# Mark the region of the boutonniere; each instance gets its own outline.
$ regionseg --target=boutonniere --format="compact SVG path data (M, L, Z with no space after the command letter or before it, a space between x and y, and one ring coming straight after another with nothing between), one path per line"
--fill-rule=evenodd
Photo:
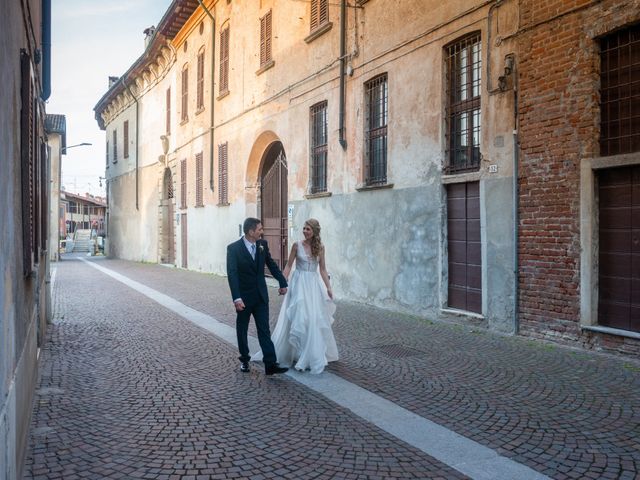
M264 251L264 247L263 245L259 245L259 249L260 253L263 253Z

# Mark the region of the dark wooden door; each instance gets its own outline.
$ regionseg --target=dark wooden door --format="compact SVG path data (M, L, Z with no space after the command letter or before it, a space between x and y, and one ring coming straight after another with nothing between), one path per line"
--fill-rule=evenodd
M470 183L452 184L447 186L448 242L448 305L453 308L479 313L482 313L481 250L479 192L479 181Z
M262 176L261 187L261 199L262 221L264 229L264 238L268 243L272 257L280 267L284 268L287 258L288 239L287 228L287 164L284 152L280 151L273 163Z
M598 297L598 323L603 326L640 332L640 166L602 170L598 173L599 193L599 257L598 276L599 280Z

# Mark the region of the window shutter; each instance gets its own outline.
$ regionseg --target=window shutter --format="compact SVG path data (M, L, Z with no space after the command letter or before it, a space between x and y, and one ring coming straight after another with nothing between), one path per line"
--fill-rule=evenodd
M113 132L113 162L114 164L117 163L117 130L114 129Z
M228 142L224 143L219 145L218 149L219 157L218 162L219 170L218 174L219 186L218 193L219 191L219 205L227 205L228 203Z
M128 158L129 156L129 122L127 119L124 123L124 135L123 133L124 141L123 154L124 158Z
M197 108L200 109L204 107L204 91L204 52L202 51L198 54L197 77Z
M220 93L224 93L228 91L229 87L229 49L230 27L228 27L222 31L220 35L220 46L221 52L220 57L220 70L219 89Z
M318 28L319 24L319 0L311 0L311 5L310 26L310 30L313 31Z
M196 156L196 206L200 207L203 206L203 154L199 152Z
M189 68L185 67L182 72L182 105L181 120L184 121L188 120L188 69Z
M272 13L270 10L267 14L265 22L266 24L265 29L266 27L265 37L266 35L265 42L265 63L272 61L272 54L271 50L272 42Z
M328 22L328 0L318 0L319 5L318 20L318 26L321 26Z
M267 62L266 57L266 15L260 19L260 65L263 66Z
M21 150L22 209L23 251L23 272L26 276L31 273L34 267L33 248L33 144L34 131L33 126L34 120L33 103L34 91L32 79L31 57L23 50L21 54L21 118L20 122Z
M187 187L186 181L187 171L186 158L181 161L181 173L180 177L181 187L180 193L181 195L180 208L184 210L187 206L187 196L186 185Z
M106 161L106 167L108 170L109 166L109 142L107 139L106 144L106 157L105 155Z
M171 90L169 87L166 92L166 133L168 136L171 132Z

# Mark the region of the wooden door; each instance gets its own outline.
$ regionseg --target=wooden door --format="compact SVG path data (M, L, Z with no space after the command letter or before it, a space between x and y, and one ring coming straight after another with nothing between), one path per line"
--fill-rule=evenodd
M284 268L287 258L288 241L287 228L287 166L285 152L281 150L273 163L262 176L261 189L262 222L264 229L264 238L268 243L272 257L280 267Z
M598 320L599 325L637 332L640 332L640 166L608 169L598 172L599 209Z
M482 314L481 249L479 195L479 181L468 183L452 184L447 186L448 242L448 305L454 308Z

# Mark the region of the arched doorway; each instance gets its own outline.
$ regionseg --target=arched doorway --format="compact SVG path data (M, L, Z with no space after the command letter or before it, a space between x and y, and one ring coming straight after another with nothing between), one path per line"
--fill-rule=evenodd
M174 242L173 203L173 184L171 170L170 168L165 168L163 177L162 196L160 208L161 210L161 246L160 251L161 263L170 264L174 264L175 260Z
M260 212L264 230L264 238L268 241L271 254L273 258L280 267L285 268L288 252L287 197L288 193L287 182L287 163L285 153L281 142L277 141L271 144L265 154L262 164L260 175Z

